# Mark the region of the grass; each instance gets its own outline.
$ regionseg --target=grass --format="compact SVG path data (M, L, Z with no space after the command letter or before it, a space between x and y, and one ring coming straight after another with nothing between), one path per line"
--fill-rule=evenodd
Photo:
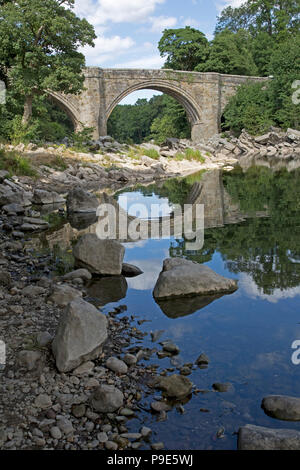
M175 158L178 161L186 160L191 161L197 161L201 163L205 163L205 158L204 158L199 150L191 149L192 148L188 148L183 152L185 153L178 153Z
M30 162L28 158L20 156L17 152L5 152L4 150L0 150L0 170L5 170L9 172L9 176L24 176L35 177L37 176L37 172Z
M141 160L139 159L143 156L146 156L154 160L159 160L160 156L159 152L155 149L148 149L141 147L133 147L135 148L131 148L127 154L128 157L133 159L136 160Z
M159 160L160 156L159 152L155 149L151 149L152 148L148 149L142 149L144 155L150 158L155 160Z

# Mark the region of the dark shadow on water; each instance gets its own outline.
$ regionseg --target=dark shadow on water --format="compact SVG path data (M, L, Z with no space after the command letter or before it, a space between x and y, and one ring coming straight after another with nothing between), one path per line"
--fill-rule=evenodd
M97 217L96 213L87 213L83 214L71 214L68 216L68 220L72 228L74 228L78 230L82 230L86 229L97 222Z
M186 297L167 300L156 300L156 302L159 306L164 314L168 317L174 319L190 315L197 311L202 309L216 300L222 297L227 294L221 294L217 295L201 296Z
M112 276L110 277L103 277L92 281L88 284L87 289L87 294L89 298L95 299L103 306L109 303L117 302L126 297L128 286L127 282L124 276Z

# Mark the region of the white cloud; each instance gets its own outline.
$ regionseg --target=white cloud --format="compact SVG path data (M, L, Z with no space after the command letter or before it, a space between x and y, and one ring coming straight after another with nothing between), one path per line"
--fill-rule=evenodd
M226 8L230 6L234 8L240 7L246 0L218 0L216 3L216 7L219 12Z
M160 68L164 65L165 60L158 55L151 55L153 56L145 57L141 57L137 59L127 61L124 63L119 63L114 65L114 68L128 68L149 69L155 69Z
M106 22L123 23L147 22L150 16L159 4L163 4L166 0L84 0L77 0L75 4L75 10L77 14L84 17L96 27L108 23Z
M166 29L175 27L177 23L177 18L173 17L160 16L158 17L150 17L149 20L152 24L151 31L156 33L160 33Z
M283 290L278 288L273 290L273 294L268 295L263 293L258 287L255 282L250 275L243 273L240 277L239 284L240 288L245 292L248 297L253 298L258 298L264 300L266 300L271 303L276 303L280 300L289 298L293 298L300 295L300 286Z
M184 18L183 25L185 26L189 26L193 28L199 28L200 24L199 21L196 20L190 17L189 17L185 19Z
M119 36L115 36L109 37L99 36L95 41L95 47L93 48L88 46L81 49L81 51L85 56L87 65L97 65L101 66L105 62L111 59L112 55L114 57L119 56L133 47L135 43L132 38L128 37L123 38Z

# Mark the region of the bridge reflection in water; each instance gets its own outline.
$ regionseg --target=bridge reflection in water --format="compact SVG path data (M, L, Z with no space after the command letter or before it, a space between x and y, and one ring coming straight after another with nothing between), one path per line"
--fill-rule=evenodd
M194 208L199 204L204 206L204 228L209 229L242 222L251 217L267 217L267 212L258 212L247 214L242 212L238 203L234 203L224 187L221 171L211 171L201 175L201 179L192 185L188 195L183 202L190 205ZM100 222L95 214L76 214L68 218L60 228L55 228L34 238L30 242L37 250L41 250L43 245L51 250L58 246L61 251L69 251L73 242L82 235L96 232ZM126 297L128 285L124 276L98 278L87 286L87 293L90 298L96 300L99 305L103 305L113 302L117 302ZM193 313L211 303L221 296L203 296L189 297L181 299L161 301L158 303L162 311L169 317L175 318ZM120 207L117 200L103 192L99 197L99 203L112 204L116 209L117 218L116 222L117 232L117 239L119 236L120 221L128 225L134 220L139 220L130 215ZM172 215L158 219L145 221L148 226L147 232L150 236L154 226L155 233L160 233L165 225L170 224L170 239L174 237L174 219ZM132 239L128 237L119 241L132 244ZM136 280L130 280L129 285L134 287ZM162 259L157 267L158 274L162 265ZM121 232L124 228L121 223ZM152 279L154 284L156 279Z

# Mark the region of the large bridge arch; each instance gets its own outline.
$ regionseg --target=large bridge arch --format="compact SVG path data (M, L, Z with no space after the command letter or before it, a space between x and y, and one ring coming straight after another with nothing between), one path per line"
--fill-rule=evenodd
M201 121L201 107L188 92L181 87L177 86L174 84L167 84L162 80L151 80L145 81L135 84L124 90L112 101L106 111L106 119L107 121L115 108L125 97L136 91L146 89L159 91L169 95L178 101L182 105L186 112L189 121L192 127Z

